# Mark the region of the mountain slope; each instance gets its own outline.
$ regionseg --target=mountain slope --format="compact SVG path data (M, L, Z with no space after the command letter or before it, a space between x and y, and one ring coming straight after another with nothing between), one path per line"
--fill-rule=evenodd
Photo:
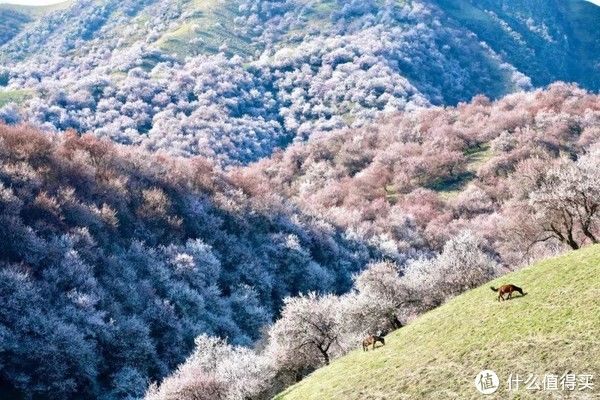
M305 139L314 133L350 126L361 126L385 114L438 104L455 104L482 93L493 99L530 86L530 80L503 60L472 33L455 24L445 24L443 13L433 5L422 1L384 2L373 0L362 2L292 0L158 1L80 0L65 10L37 21L0 48L0 61L6 61L0 73L8 90L31 89L35 95L11 111L11 121L26 121L50 130L88 132L117 141L186 156L205 155L226 164L244 164L270 155L274 149L287 146L294 138Z
M27 15L23 13L17 11L10 8L0 6L0 19L3 23L3 28L0 34L0 45L8 41L14 37L27 23L31 22L31 18Z
M598 67L600 60L600 39L597 28L600 17L600 8L583 0L554 1L538 0L435 0L436 4L449 16L461 25L476 34L507 61L532 79L535 86L542 85L555 80L574 81L585 87L597 90L600 86L598 75Z
M26 28L27 24L54 11L65 9L71 4L70 0L57 4L45 6L26 6L10 4L0 4L0 21L2 22L3 28L0 32L0 45L1 45L7 42L17 35L20 31Z
M511 373L526 377L531 373L542 378L545 373L561 375L568 371L578 374L600 374L600 348L597 344L600 330L600 246L596 245L541 262L517 272L507 275L452 300L386 337L387 346L368 352L357 350L321 369L275 398L279 400L310 399L460 399L481 398L473 383L480 370L491 369L500 377L501 386L493 398L507 398L507 379ZM499 303L488 287L510 282L522 286L529 295ZM516 393L523 398L541 398L522 388ZM585 392L589 396L599 393L597 387L595 392Z
M600 37L595 29L600 19L600 8L580 0L561 1L447 0L360 1L328 0L143 0L77 0L64 9L37 19L21 10L18 15L31 22L0 17L14 26L0 44L0 95L7 99L14 90L28 90L31 96L15 100L0 116L7 123L28 122L47 130L87 132L123 143L184 156L202 155L219 161L222 165L245 164L269 156L274 150L317 133L347 127L359 127L396 112L435 105L453 105L483 94L492 99L559 80L572 81L588 89L599 89Z
M261 330L277 312L284 297L311 290L344 292L351 284L351 275L369 261L368 247L345 239L323 221L305 217L274 195L251 196L204 160L177 159L144 153L87 135L51 135L23 127L0 126L0 399L108 399L140 398L149 380L159 380L184 361L194 345L194 338L202 333L229 338L231 343L249 345L260 338Z

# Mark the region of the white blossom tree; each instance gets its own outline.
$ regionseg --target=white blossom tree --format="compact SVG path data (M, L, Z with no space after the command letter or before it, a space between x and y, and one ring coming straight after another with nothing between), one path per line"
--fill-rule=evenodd
M196 338L196 346L192 355L170 376L163 381L160 386L152 385L146 394L146 400L244 400L258 398L261 393L269 389L273 375L273 371L267 358L248 348L231 346L225 340L205 335L201 335Z
M408 263L404 279L417 290L421 300L423 309L428 309L439 305L446 299L478 286L497 276L500 270L499 264L484 251L482 240L469 231L464 231L444 244L443 252L433 259L418 259Z
M600 239L600 167L600 151L597 150L589 154L583 156L575 162L570 160L563 160L556 166L548 170L544 176L538 189L531 193L529 200L529 204L532 209L533 222L537 227L538 232L533 239L533 243L554 239L559 241L575 249L580 248L585 242L598 243Z
M284 366L290 369L300 370L307 368L315 368L323 364L327 365L335 354L342 352L341 339L343 328L340 317L340 303L339 298L333 295L328 295L320 297L313 293L284 299L284 306L279 319L269 330L268 335L270 346L269 350L274 357L276 365Z
M369 265L365 270L355 277L354 286L357 291L357 307L353 311L356 323L354 329L360 328L367 333L375 334L379 331L388 331L400 328L410 311L417 301L417 292L402 279L398 266L391 262L380 262Z

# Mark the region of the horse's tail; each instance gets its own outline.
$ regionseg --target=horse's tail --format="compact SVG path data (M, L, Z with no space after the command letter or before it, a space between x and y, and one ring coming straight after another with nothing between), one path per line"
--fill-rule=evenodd
M492 287L494 286L490 286L491 290L495 292L499 291L497 290L499 289Z

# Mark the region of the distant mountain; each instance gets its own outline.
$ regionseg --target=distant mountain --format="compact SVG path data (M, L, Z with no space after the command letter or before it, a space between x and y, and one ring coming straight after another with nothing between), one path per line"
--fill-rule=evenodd
M592 29L600 19L600 9L582 1L437 1L247 0L175 0L161 1L79 0L64 9L15 26L0 49L0 59L6 67L0 68L0 99L18 99L0 110L0 118L8 122L28 121L50 130L90 131L116 141L185 156L206 155L225 165L250 162L268 155L296 139L304 139L317 132L350 126L356 128L389 113L434 105L452 105L480 94L493 98L560 79L576 82L586 88L597 90L598 33Z
M556 0L552 1L540 0L434 0L438 5L450 17L466 28L475 33L507 61L531 78L534 85L540 86L556 80L575 82L589 89L596 90L600 89L600 36L598 28L600 21L600 7L584 0Z
M9 8L4 7L0 7L0 19L3 24L3 29L0 33L0 43L5 43L17 35L20 30L24 28L22 27L29 22L31 22L31 18L26 14L19 12Z
M0 46L13 38L29 24L46 15L49 13L66 8L70 5L70 1L48 6L26 6L10 4L0 4L0 20L2 23L3 28L0 32Z

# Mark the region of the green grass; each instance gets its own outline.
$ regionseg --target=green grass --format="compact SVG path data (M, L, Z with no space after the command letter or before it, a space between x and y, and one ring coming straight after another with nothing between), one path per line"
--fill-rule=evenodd
M247 55L253 52L252 44L249 39L236 34L234 30L234 20L238 13L238 4L231 0L191 0L187 8L193 12L192 16L175 29L164 34L155 44L164 51L176 55L181 58L202 54L210 54L218 52L221 45L227 44L230 53L234 54ZM193 39L199 39L196 43Z
M548 392L533 392L522 389L511 393L507 392L506 381L510 373L522 375L551 373L561 375L567 371L594 374L597 388L586 396L577 393L569 398L578 399L600 398L600 272L600 245L596 245L530 266L517 272L511 273L455 298L438 308L423 315L405 327L387 336L385 346L369 352L357 350L316 371L305 379L277 396L278 400L426 399L543 399L552 398ZM493 395L481 396L474 386L475 377L482 369L491 369L497 373L501 382L500 389ZM513 283L523 287L528 296L498 303L489 285L497 286L503 283Z
M450 198L459 194L462 189L473 179L475 178L475 174L467 169L466 171L446 177L435 182L429 185L428 184L428 188L440 193L445 197Z
M27 89L19 90L2 90L0 87L0 107L1 107L9 103L13 102L18 104L26 100L32 96L32 91Z
M467 169L473 173L477 172L478 168L491 158L493 154L490 145L486 143L482 145L469 148L464 153L467 158Z
M462 173L448 177L432 184L429 187L433 190L437 191L443 199L448 200L455 198L477 175L477 172L480 167L494 155L489 144L484 144L482 145L469 148L464 152L466 159L466 168Z

